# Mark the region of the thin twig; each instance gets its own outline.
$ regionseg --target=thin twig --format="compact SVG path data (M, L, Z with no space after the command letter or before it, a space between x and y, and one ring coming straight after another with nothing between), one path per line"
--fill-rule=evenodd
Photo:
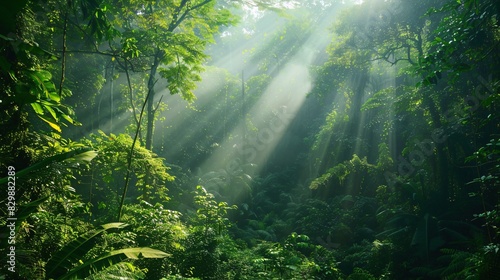
M125 180L124 187L119 207L118 216L118 221L122 221L121 220L123 209L124 202L128 188L131 172L131 166L133 155L134 150L140 130L141 121L144 114L145 108L149 98L150 94L151 91L148 91L140 112L139 121L137 126L135 135L130 149L129 154L127 161L127 172Z

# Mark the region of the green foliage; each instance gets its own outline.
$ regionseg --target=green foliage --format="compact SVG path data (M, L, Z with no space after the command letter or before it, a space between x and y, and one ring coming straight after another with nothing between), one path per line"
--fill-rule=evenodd
M145 279L146 275L144 271L135 266L131 263L127 262L119 262L121 263L114 264L105 269L95 273L84 279L90 280L94 280L117 279L115 278L126 280L132 280Z
M339 115L338 109L334 109L327 115L325 124L322 126L320 132L316 135L316 139L313 148L314 149L316 150L320 148L325 141L329 141L329 139L336 124L337 125L343 122Z
M222 279L225 272L222 268L222 252L220 248L228 241L227 234L227 227L231 226L227 216L228 210L235 210L236 206L230 206L225 202L219 202L215 201L214 196L208 192L201 186L197 186L194 197L194 202L197 208L196 212L191 216L191 226L188 234L186 238L183 242L183 246L174 257L174 261L176 264L171 271L186 277L192 277L204 279Z
M321 246L317 246L312 244L306 235L300 235L296 233L291 233L283 243L262 242L255 249L259 256L253 260L255 269L258 271L258 278L275 279L340 279L341 275L336 267L335 260L332 255Z
M374 280L378 278L376 278L368 272L360 268L355 268L353 273L349 275L346 279L349 280Z
M184 243L185 249L176 256L176 268L180 273L182 275L188 277L195 277L203 279L220 279L221 271L220 251L218 248L221 242L221 236L217 234L213 228L208 228L204 229L195 227L191 231Z
M126 259L153 258L163 258L169 255L161 251L149 248L128 248L109 251L95 258L86 260L82 260L85 254L94 246L93 241L97 236L110 229L119 229L128 225L122 223L111 223L100 226L101 228L87 233L70 242L52 256L46 264L46 275L47 279L76 279L80 277L85 277L91 274L92 271L99 271L110 266L111 264L120 262Z
M171 94L179 94L188 101L193 101L195 97L193 92L197 82L201 81L200 73L203 69L202 64L207 57L203 52L207 44L213 41L213 37L218 31L221 26L229 25L235 22L228 9L220 5L216 5L216 1L193 1L163 2L137 1L133 2L123 1L106 1L106 15L112 19L109 29L118 30L117 37L121 40L109 40L112 52L106 54L113 55L129 79L129 71L136 71L140 69L146 82L147 90L143 101L147 122L145 141L146 148L151 150L157 106L153 106L156 94L155 87L158 74L167 81L167 88ZM129 91L130 99L134 102L133 93L131 87ZM137 123L140 117L134 116Z
M10 213L16 217L16 248L21 252L25 252L24 256L28 261L24 264L20 264L19 275L26 278L39 278L45 262L40 259L40 254L49 257L65 243L90 226L81 220L89 217L89 205L81 201L80 197L75 192L72 183L74 176L85 170L89 163L96 155L94 151L79 144L68 141L60 141L46 136L43 138L36 134L32 142L37 143L32 148L37 155L34 159L36 163L22 170L17 170L15 185L15 210Z
M180 220L181 213L175 211L164 209L161 204L152 205L145 201L141 201L140 204L128 205L125 207L123 221L131 225L132 229L131 230L137 234L137 240L140 246L161 246L163 250L169 252L175 249L181 248L182 246L179 242L187 235L186 229L187 230Z
M164 258L169 255L159 250L153 249L146 247L142 248L129 248L114 250L106 253L94 259L87 260L81 264L67 272L67 274L61 277L55 279L77 279L80 277L89 275L93 272L102 270L108 267L114 263L118 263L124 260L129 259L136 260L144 258Z
M339 164L327 170L324 174L312 181L309 187L310 189L315 190L322 188L331 189L337 194L341 194L347 191L348 194L359 195L372 194L377 186L382 183L378 174L382 173L383 169L388 167L381 165L373 165L367 162L367 158L360 159L355 153L352 159ZM389 159L385 158L384 161L389 161ZM388 156L386 152L386 157Z
M377 92L369 99L363 104L362 109L363 110L369 110L382 107L392 103L394 102L394 98L393 94L395 89L391 87L389 87L381 90Z
M379 156L377 160L377 169L381 172L384 170L389 170L393 165L394 161L391 156L390 150L387 144L385 143L380 143L378 147L378 152Z
M162 280L200 280L200 278L189 277L185 277L178 275L172 275L159 279Z
M66 246L51 257L46 266L46 275L49 279L54 277L58 277L63 275L70 270L74 263L78 263L79 259L83 257L93 246L93 241L95 237L101 234L105 231L112 228L122 228L128 225L121 223L104 224L100 229L97 229L79 237L66 245Z
M479 269L482 265L483 261L479 252L471 253L471 252L449 249L441 249L444 254L441 258L449 261L448 266L441 270L440 276L444 279L480 279Z
M198 207L196 216L193 222L194 224L203 228L206 234L210 231L213 231L218 234L221 235L230 224L229 220L226 216L229 210L236 210L238 206L234 205L230 206L225 202L217 202L212 194L208 192L201 186L196 187L195 203Z
M497 19L495 13L498 4L493 1L484 1L480 2L471 0L461 2L455 1L447 1L441 8L430 8L426 15L432 15L436 13L442 13L444 15L438 26L433 31L433 38L429 45L429 54L423 57L420 61L417 71L423 72L426 78L424 78L424 84L438 77L443 73L447 71L451 72L452 81L456 81L461 73L472 70L476 65L486 58L486 54L496 50L498 39L496 33L498 30Z
M89 139L82 140L82 142L98 151L98 156L94 159L94 163L86 174L78 179L84 182L88 187L89 201L109 215L116 215L119 200L118 196L123 188L127 169L129 151L132 145L132 140L130 136L124 134L116 135L112 134L108 135L101 131L97 134L92 134ZM163 159L158 157L153 153L138 145L135 145L132 160L131 170L133 174L132 185L132 190L128 197L136 198L147 201L151 203L164 202L168 201L166 183L173 180L175 178L167 173L169 168L163 164ZM98 206L96 200L100 203Z
M9 14L0 20L0 71L2 143L0 167L16 167L16 250L18 278L27 279L289 279L498 279L500 221L498 195L500 144L498 137L498 81L499 5L494 1L394 1L368 0L351 6L338 17L332 12L344 5L321 2L243 1L246 6L272 8L293 6L287 18L278 18L251 12L242 17L255 17L236 37L234 29L227 29L216 41L224 46L210 67L205 49L225 27L234 23L232 3L216 1L138 1L105 0L73 1L51 0L0 4ZM217 158L220 150L240 150L240 138L256 139L262 131L258 119L267 125L280 117L274 102L259 102L282 68L302 52L314 59L311 95L319 98L306 100L287 126L273 155L251 146L270 159L262 167L243 162L231 152ZM165 127L155 151L176 164L167 164L151 150L155 122L163 108L160 87L194 103L194 89L199 87L199 102L190 104L194 110L176 115L179 122ZM100 101L116 97L121 106L109 114L116 120L111 130L122 131L119 122L132 116L141 144L134 145L131 136L101 132L105 104L95 115L96 93L100 91ZM320 49L310 50L323 18L338 18L324 58ZM89 115L86 131L100 131L89 136L84 130L65 130L68 140L61 137L64 123L77 124L72 107L78 115ZM109 229L92 226L112 219L120 209L129 231L111 232L124 224L108 225ZM201 174L199 166L219 165L213 158L230 159L234 164ZM258 48L243 51L243 65L231 57L234 50L255 45L252 41L265 42ZM103 84L109 80L123 86L125 78L127 82L121 95L110 93ZM48 125L56 132L41 134L39 124ZM239 72L241 65L246 69L243 83L232 71ZM405 163L414 169L408 175L400 170ZM270 25L280 25L279 32L267 32ZM123 188L130 172L130 192ZM194 193L187 193L192 184L200 184ZM244 137L238 129L240 122L246 127ZM227 63L233 64L229 70L217 68ZM5 268L5 245L0 250ZM166 194L175 185L175 197ZM78 143L68 139L86 136ZM201 72L210 70L201 83ZM179 180L173 181L171 166ZM179 212L165 208L173 204ZM268 115L258 115L265 110L273 111Z
M474 218L479 220L486 229L488 234L488 244L483 247L484 255L478 255L478 253L469 253L468 258L456 260L458 266L464 262L477 261L472 267L472 271L466 269L456 272L465 275L469 274L474 276L479 264L483 264L479 272L480 277L491 277L499 273L495 266L498 259L499 245L497 241L500 231L500 219L498 213L500 206L497 199L498 195L497 185L500 174L500 164L499 160L500 142L496 138L491 140L472 154L472 155L466 158L467 162L472 163L484 173L477 173L477 177L468 183L475 188L469 194L470 197L480 197L483 205L491 201L495 203L493 207L483 207L483 212L473 214ZM457 257L463 255L459 253Z
M183 254L186 244L186 240L189 232L187 227L181 220L181 213L166 209L159 203L152 205L142 200L139 204L125 205L122 220L130 225L130 229L135 235L134 239L136 246L146 246L161 250L172 255L170 258L151 260L140 260L133 263L146 270L145 274L148 279L159 279L160 276L169 273L174 273L178 271L176 264L172 262L172 258L175 259L175 255Z
M43 49L35 42L25 41L0 35L0 45L2 45L5 52L12 52L0 58L0 67L3 73L1 77L4 82L2 89L5 93L5 98L1 107L9 108L10 115L17 110L26 110L24 105L29 105L35 115L46 123L56 131L60 133L64 121L77 125L80 124L74 120L74 111L69 107L64 105L61 101L65 98L71 96L71 91L67 89L57 89L52 78L52 74L47 70L47 64L58 58L48 51Z
M91 161L97 154L95 151L89 148L78 148L78 149L49 157L29 167L16 172L16 177L22 178L30 173L46 167L53 163L67 163L74 164L87 163ZM7 182L7 177L0 179L0 183L3 184Z
M290 210L290 217L292 221L293 228L300 232L308 235L311 239L330 250L349 248L354 244L366 240L370 241L374 240L377 223L374 216L374 210L378 207L373 199L367 197L347 196L339 196L327 202L316 199L310 199Z
M500 139L491 139L489 143L479 149L466 159L467 162L474 162L480 164L486 164L490 170L487 170L488 174L474 179L468 184L478 184L484 188L494 188L498 183L499 176L500 152Z
M175 66L166 68L162 67L159 68L159 74L168 81L168 88L171 94L181 94L184 99L191 101L195 98L193 91L196 87L196 82L200 82L201 78L199 74L203 69L200 64L206 57L201 50L204 46L198 38L185 36L178 34L172 34L172 43L175 47L169 49L175 53L164 55L170 59L165 65L175 63Z

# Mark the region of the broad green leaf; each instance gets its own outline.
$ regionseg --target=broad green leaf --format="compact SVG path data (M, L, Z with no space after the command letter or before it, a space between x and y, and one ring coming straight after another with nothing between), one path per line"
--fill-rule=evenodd
M72 276L68 272L76 269L72 268L74 264L79 262L89 250L93 248L94 244L93 243L94 239L105 231L114 228L120 229L126 227L128 224L120 223L110 223L101 226L101 229L96 229L85 234L70 242L59 251L54 254L49 260L46 265L46 278L61 279L68 279L67 276ZM89 265L93 263L91 262L86 264Z
M46 83L46 88L48 92L48 97L52 100L56 102L60 102L61 101L61 97L60 97L58 92L55 91L56 89L53 83Z
M79 163L84 163L92 161L97 155L98 154L97 151L91 150L89 151L83 152L75 155L63 161L66 161L64 162Z
M34 110L36 114L41 115L45 114L44 113L44 112L41 105L38 103L32 103L30 104Z
M59 125L44 118L39 115L37 116L44 121L55 130L59 132L60 134L62 131Z
M77 123L71 118L71 117L66 114L62 113L60 116L70 123L73 124Z
M87 161L88 162L94 158L96 154L92 153L96 151L86 147L85 148L81 148L49 157L26 168L16 172L16 178L21 178L25 176L31 172L44 168L49 165L55 162L59 162L75 160L77 162ZM4 184L8 182L8 177L0 178L0 184Z
M44 104L43 107L48 111L55 121L58 121L58 117L56 113L52 107L53 106L47 105Z
M124 223L118 222L114 222L112 223L108 223L100 226L102 227L102 228L106 230L114 228L118 228L120 229L128 226L129 225Z

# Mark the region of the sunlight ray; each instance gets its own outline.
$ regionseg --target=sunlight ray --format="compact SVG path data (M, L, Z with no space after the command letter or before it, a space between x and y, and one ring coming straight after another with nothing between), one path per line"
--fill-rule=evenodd
M234 137L226 139L201 166L202 173L217 172L227 180L231 176L243 171L249 171L245 167L245 163L251 163L254 167L251 175L258 174L260 169L268 159L270 155L276 147L303 103L312 86L308 68L319 53L313 50L325 48L327 41L323 35L324 29L312 34L296 54L281 70L266 89L262 96L253 107L249 109L248 116L258 116L250 121L257 130L243 142L243 137L245 124L241 122L231 133Z

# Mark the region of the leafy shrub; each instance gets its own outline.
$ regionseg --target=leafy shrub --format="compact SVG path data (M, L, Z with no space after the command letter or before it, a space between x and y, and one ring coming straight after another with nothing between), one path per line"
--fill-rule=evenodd
M104 221L116 219L124 186L127 169L129 152L133 142L132 138L128 135L124 134L116 135L111 134L107 135L101 131L97 134L92 134L89 139L82 140L86 145L98 151L98 155L94 160L90 170L85 174L79 178L80 184L86 186L86 190L81 194L90 202L94 205L94 214ZM175 179L168 172L169 168L163 164L163 160L150 151L136 144L133 154L131 167L132 175L131 183L129 188L131 192L127 194L127 198L132 201L136 199L147 201L150 203L163 203L168 201L166 183Z

